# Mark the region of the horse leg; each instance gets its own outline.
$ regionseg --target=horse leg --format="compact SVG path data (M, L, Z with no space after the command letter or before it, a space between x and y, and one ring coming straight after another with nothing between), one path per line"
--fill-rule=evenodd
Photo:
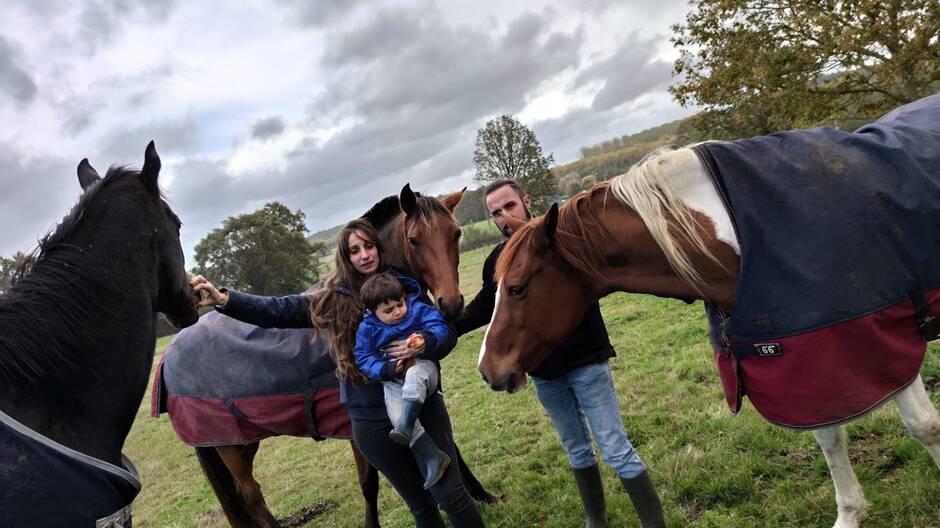
M246 509L258 525L264 528L279 528L279 524L268 508L261 492L260 485L253 477L253 461L261 442L254 442L249 444L224 446L215 447L234 478L238 491L244 502Z
M476 478L464 461L455 441L454 448L456 455L460 476L468 492L475 501L487 504L493 504L499 502L500 498L490 494Z
M814 430L814 434L818 443L822 449L828 465L831 477L834 483L838 513L834 528L858 528L860 520L864 517L866 503L860 486L848 456L846 432L842 426L833 426Z
M379 479L377 469L366 460L359 450L354 440L350 438L350 443L357 468L358 479L362 492L365 504L365 519L364 524L365 528L380 528L378 517L377 504L377 499L379 487Z
M248 511L231 473L214 447L196 447L195 451L201 467L216 495L231 528L253 528L257 526Z
M922 378L919 374L916 379L905 389L897 393L894 399L899 408L902 419L911 434L926 448L933 458L936 465L940 468L940 414L933 405L926 391Z

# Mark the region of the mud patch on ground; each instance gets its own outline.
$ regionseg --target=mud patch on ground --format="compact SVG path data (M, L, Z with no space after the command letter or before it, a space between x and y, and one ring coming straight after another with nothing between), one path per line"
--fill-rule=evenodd
M278 521L283 528L301 528L307 525L310 521L336 506L330 502L317 502L311 505L305 506L294 512L286 518L278 519Z

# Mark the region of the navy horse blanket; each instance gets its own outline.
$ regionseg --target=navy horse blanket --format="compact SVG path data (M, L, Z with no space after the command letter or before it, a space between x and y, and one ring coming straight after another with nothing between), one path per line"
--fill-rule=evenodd
M817 427L844 421L867 412L901 390L917 376L925 354L926 341L938 337L934 314L940 311L940 101L940 94L908 104L851 133L827 128L781 132L737 141L708 143L693 147L714 181L733 220L741 248L741 270L732 314L725 314L713 305L708 306L712 343L728 403L736 413L745 394L767 420L787 427Z
M184 443L193 446L208 446L250 443L274 435L309 436L318 439L351 437L351 428L347 410L340 402L336 366L329 354L329 342L323 338L313 339L311 329L267 329L244 323L214 311L204 314L196 324L181 331L166 349L155 375L151 404L151 414L156 417L162 412L168 412L175 432Z
M66 447L36 432L0 411L0 490L0 527L93 528L131 528L131 503L141 489L138 473L129 460L122 456L122 468Z

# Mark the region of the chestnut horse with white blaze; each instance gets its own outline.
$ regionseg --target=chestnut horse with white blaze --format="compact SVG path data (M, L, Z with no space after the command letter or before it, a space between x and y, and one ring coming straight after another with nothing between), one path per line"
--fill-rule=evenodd
M516 392L526 383L526 375L574 330L589 306L614 290L705 302L711 325L711 339L728 402L735 412L744 394L771 423L813 432L824 453L834 483L838 510L835 527L857 527L864 515L865 499L849 460L843 423L863 415L889 400L894 400L909 431L924 445L940 468L940 416L932 405L919 372L928 340L936 338L937 323L931 312L940 313L940 244L927 235L940 217L940 95L904 106L854 133L823 129L784 132L735 142L705 144L652 154L625 174L578 195L560 208L554 204L547 214L516 227L497 264L497 303L480 351L479 370L493 390ZM798 306L775 306L790 296L816 303L860 302L850 314L829 315ZM865 275L884 275L887 283L904 283L909 292L860 281ZM805 242L808 259L776 254L778 239L790 252ZM761 172L773 173L765 187L757 187ZM811 204L788 207L788 199L805 199ZM899 219L884 222L883 211L889 211ZM792 283L769 278L800 277ZM811 168L802 181L796 173ZM759 189L748 196L744 188Z

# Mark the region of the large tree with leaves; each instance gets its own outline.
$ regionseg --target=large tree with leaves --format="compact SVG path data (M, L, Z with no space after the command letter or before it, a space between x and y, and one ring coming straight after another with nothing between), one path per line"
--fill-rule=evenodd
M291 212L287 207L277 202L273 202L254 212L231 217L225 220L222 226L212 231L195 246L195 267L193 271L207 276L213 281L242 291L262 295L282 295L303 291L319 278L319 260L325 250L325 242L310 242L306 238L305 214L301 211Z
M556 183L550 169L554 162L552 153L545 156L534 132L510 115L503 115L489 121L477 133L473 161L477 169L475 181L484 184L503 179L512 179L521 185L532 198L534 212L539 213L547 209L556 194Z
M14 276L18 268L26 261L27 256L21 252L18 252L10 258L0 256L0 294L5 293L9 290L13 283Z
M698 0L684 22L673 27L673 42L681 54L675 64L675 73L681 80L669 89L681 104L704 107L695 124L704 135L716 138L730 138L769 133L776 130L823 125L850 127L872 120L894 107L937 92L940 87L940 4L935 0Z

